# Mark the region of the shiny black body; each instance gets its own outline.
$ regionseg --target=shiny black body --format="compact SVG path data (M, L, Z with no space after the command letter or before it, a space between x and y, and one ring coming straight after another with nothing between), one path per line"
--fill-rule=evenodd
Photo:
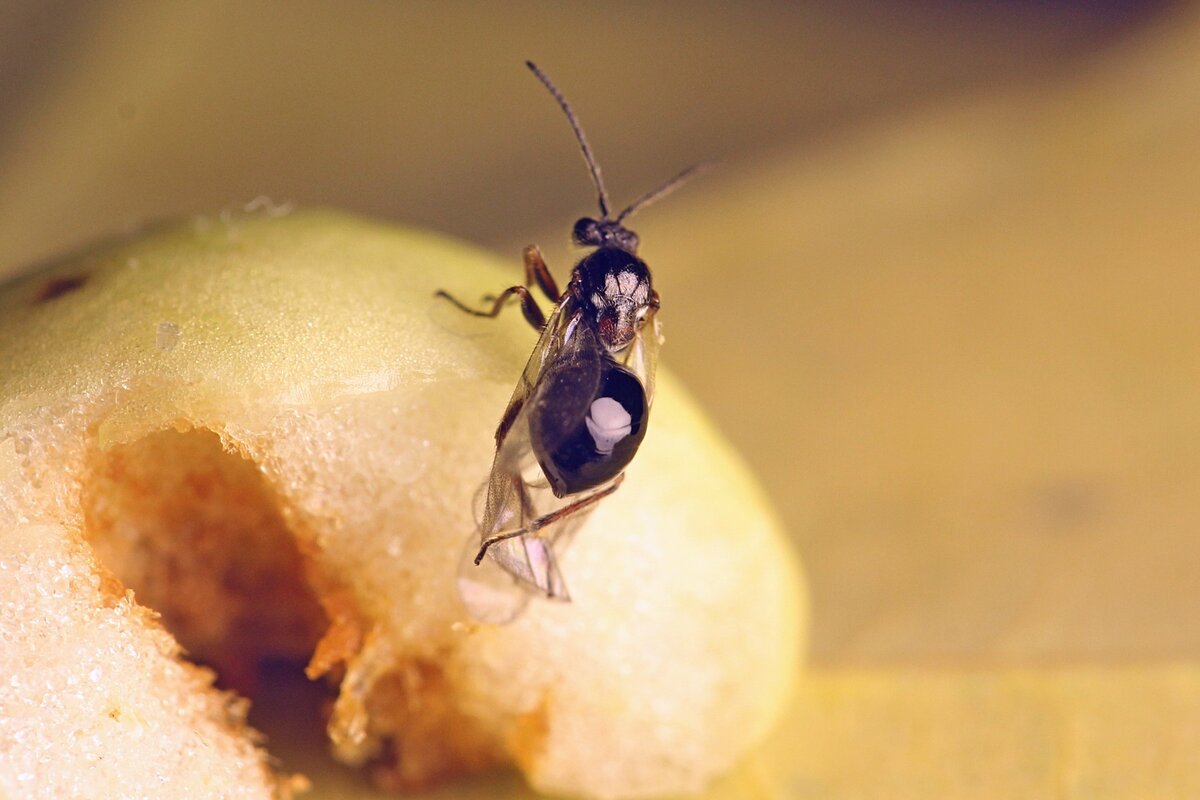
M574 335L582 340L569 350L569 355L546 367L530 400L529 419L530 445L556 497L562 497L595 489L610 481L623 471L633 458L645 434L650 409L645 388L633 372L616 361L602 344L583 314Z
M495 318L512 298L518 298L524 318L541 334L496 430L496 453L478 526L480 548L472 561L478 566L487 555L513 578L554 598L567 599L568 595L553 550L563 545L588 510L618 488L645 435L654 391L654 373L660 340L654 316L660 305L647 264L637 256L638 236L622 224L626 217L680 185L696 169L691 167L613 216L591 149L563 95L535 65L526 63L560 105L575 133L599 195L600 218L580 218L572 228L572 238L579 246L595 248L577 263L562 293L535 245L524 250L525 281L489 298L490 309L474 309L443 291L436 293L470 315ZM491 604L492 593L474 594L478 582L468 581L463 595L469 606ZM548 318L533 297L536 288L555 304Z

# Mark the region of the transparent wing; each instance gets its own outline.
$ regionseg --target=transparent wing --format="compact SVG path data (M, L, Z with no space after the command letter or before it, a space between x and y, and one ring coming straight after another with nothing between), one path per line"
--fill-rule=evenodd
M476 566L475 561L480 541L473 536L467 541L460 559L458 585L461 597L471 615L479 621L494 624L505 624L516 618L533 596L545 596L560 600L569 600L569 595L555 556L555 550L561 551L566 541L587 515L580 514L563 520L553 536L526 536L504 541L489 549L489 556ZM510 569L515 565L521 572L527 567L532 580L521 580ZM545 576L538 582L537 574Z
M508 434L547 365L552 363L570 346L577 346L578 340L573 335L580 318L580 312L574 308L572 298L568 297L559 303L551 313L516 386L499 424L495 435L498 453L503 447Z
M523 608L530 593L563 600L570 598L554 553L582 521L584 514L572 514L529 533L514 536L491 545L483 562L476 567L474 559L482 543L498 535L521 531L537 520L551 515L565 503L554 497L531 446L528 419L540 379L548 366L573 355L573 351L589 344L580 325L580 314L569 297L554 309L517 385L496 431L497 448L478 520L477 536L468 545L459 573L459 592L474 617L489 622L507 622Z
M538 390L547 368L573 358L586 364L586 349L597 345L569 298L555 309L520 378L497 431L497 449L478 519L477 535L465 550L459 575L459 591L471 615L485 622L502 623L510 621L525 607L531 594L568 601L569 592L557 559L586 518L593 505L588 502L614 490L620 476L583 496L555 497L532 449L528 416L539 401ZM652 309L634 341L618 358L641 379L649 402L653 399L658 351L662 341L660 326ZM477 566L474 560L481 544L493 537L513 532L520 534L491 544L483 561ZM526 530L548 517L554 521L534 530Z
M661 325L655 309L651 309L647 314L642 326L635 338L626 349L622 363L634 372L641 381L646 392L647 404L652 404L655 391L655 378L659 349L664 341L661 331Z

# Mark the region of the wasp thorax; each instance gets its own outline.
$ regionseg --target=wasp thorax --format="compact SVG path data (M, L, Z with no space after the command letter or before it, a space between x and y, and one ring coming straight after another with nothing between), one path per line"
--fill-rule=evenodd
M573 227L572 238L575 243L581 246L606 247L615 247L631 253L636 253L639 243L638 235L617 222L605 219L599 220L585 217L578 220Z
M632 341L640 328L649 307L652 294L650 273L645 263L626 250L616 247L603 247L582 259L576 268L580 298L601 342L611 351L621 350Z

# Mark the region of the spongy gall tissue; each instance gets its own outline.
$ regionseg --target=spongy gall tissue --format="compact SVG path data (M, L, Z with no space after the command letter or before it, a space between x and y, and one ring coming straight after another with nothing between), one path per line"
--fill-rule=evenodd
M454 585L462 553L473 532L472 499L490 464L494 426L537 336L518 317L481 321L434 303L439 287L481 295L513 282L519 265L437 237L329 212L255 213L164 227L56 264L0 289L0 792L10 797L285 797L305 784L301 777L277 773L244 717L268 660L303 664L333 695L328 718L313 716L339 759L368 769L385 787L417 789L466 773L512 765L538 790L579 797L648 797L697 791L732 765L765 735L782 709L796 670L806 612L797 562L755 483L668 373L660 377L652 426L619 492L599 505L562 559L574 602L534 601L508 626L480 624L465 614Z

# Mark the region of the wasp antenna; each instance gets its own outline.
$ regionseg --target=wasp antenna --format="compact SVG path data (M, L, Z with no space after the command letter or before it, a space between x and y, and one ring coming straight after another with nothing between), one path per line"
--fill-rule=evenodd
M616 217L615 222L620 223L641 208L654 202L671 193L691 178L716 166L716 162L703 162L687 168L657 188L642 196L625 209Z
M531 61L525 61L526 65L543 84L558 103L565 114L572 128L580 146L598 194L600 211L603 219L609 219L609 208L608 197L602 179L600 169L584 133L574 113L563 95L545 73Z

